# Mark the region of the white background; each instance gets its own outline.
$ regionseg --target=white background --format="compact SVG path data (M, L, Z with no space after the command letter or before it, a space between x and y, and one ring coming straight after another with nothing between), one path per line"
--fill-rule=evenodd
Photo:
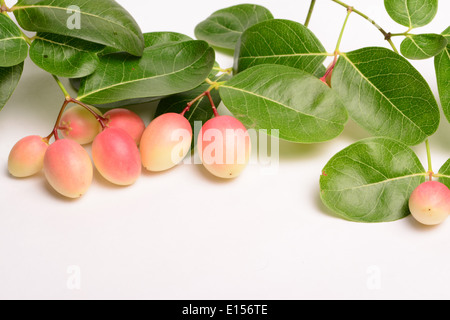
M221 181L212 177L199 165L183 165L162 174L144 173L134 186L127 188L113 187L96 173L92 187L82 199L74 201L64 199L51 190L42 174L23 180L14 179L7 173L7 160L10 149L22 137L33 134L48 135L64 98L51 77L27 59L24 74L14 95L0 115L0 299L335 299L384 299L449 298L450 272L450 220L438 227L423 227L410 218L388 224L360 224L341 220L323 206L319 198L319 178L323 167L336 152L368 135L351 121L340 138L316 146L280 142L280 166L276 174L263 176L258 165L252 165L235 181ZM193 36L195 25L216 10L243 2L239 1L121 0L121 4L129 10L144 31L177 31ZM333 51L346 13L345 9L327 0L319 0L310 26L329 52ZM342 52L368 46L388 46L381 34L370 23L352 14L341 47ZM275 17L304 22L310 1L277 0L255 1L272 11ZM393 22L385 12L382 0L347 1L370 16L389 32L404 32L405 28ZM439 131L431 140L434 168L438 169L449 157L450 124L443 119ZM441 33L448 25L450 2L441 0L438 16L430 25L416 31ZM415 63L437 95L433 59ZM135 108L148 124L151 119L155 106ZM220 53L217 58L223 68L232 67L232 57ZM414 147L426 167L425 145ZM80 289L75 291L69 284L79 273Z

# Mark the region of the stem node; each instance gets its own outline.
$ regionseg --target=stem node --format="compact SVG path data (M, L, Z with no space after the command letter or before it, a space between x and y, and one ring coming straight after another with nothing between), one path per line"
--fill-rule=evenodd
M392 41L391 38L391 34L387 32L373 20L370 18L365 14L355 8L350 6L347 4L339 0L330 0L348 9L349 11L349 8L352 8L352 11L371 23L373 25L382 33L385 38L386 41L388 41L392 48L394 52L399 53L396 47Z
M385 40L387 41L391 40L392 36L392 34L393 33L389 32L385 35Z

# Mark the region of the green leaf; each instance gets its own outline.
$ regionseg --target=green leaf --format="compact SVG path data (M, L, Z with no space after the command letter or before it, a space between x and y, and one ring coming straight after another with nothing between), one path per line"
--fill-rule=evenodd
M263 7L258 5L248 4L243 4L223 9L216 12L198 25L195 30L195 34L198 39L208 41L211 45L223 48L234 50L241 34L248 28L260 22L273 19L273 16L270 11Z
M320 179L321 197L324 204L334 212L343 218L353 221L371 223L396 221L409 215L408 201L411 194L415 188L425 181L427 174L415 153L407 146L392 139L379 137L366 139L351 145L334 156L325 167Z
M450 158L442 167L439 171L439 176L440 174L439 181L440 182L444 184L449 188L450 188Z
M28 54L28 45L27 43L21 34L20 30L12 20L7 16L3 14L0 14L0 52L2 53L0 56L0 67L9 67L14 66L19 64L25 60Z
M351 117L361 126L373 135L391 137L409 145L415 145L420 143L436 132L440 121L440 112L435 98L428 84L421 74L403 57L385 48L372 47L342 54L338 60L333 72L332 87L339 94Z
M249 69L237 75L220 87L220 94L225 105L246 127L257 129L279 129L279 138L290 141L304 143L315 143L330 140L340 135L348 118L347 113L338 96L324 83L312 75L294 68L278 65L260 65Z
M190 90L198 86L206 79L215 62L215 52L205 41L186 41L184 42L177 42L159 46L146 48L142 57L137 58L121 53L108 55L101 58L97 70L91 75L82 80L79 92L78 99L89 104L104 104L129 99L159 97L178 93Z
M258 24L248 29L243 33L238 45L235 60L235 69L238 73L255 65L268 64L278 64L293 67L307 72L313 74L323 63L327 56L326 51L320 42L310 30L301 24L293 21L285 20L270 20Z
M145 48L154 47L175 43L176 43L194 40L192 38L184 34L173 32L153 32L144 34Z
M144 48L144 41L142 33L138 25L131 15L121 6L116 2L112 0L97 0L93 1L87 0L20 0L12 9L20 26L26 30L31 31L51 33L74 37L101 44L113 47L137 56L141 56Z
M93 73L96 69L99 63L99 59L97 55L105 46L98 44L71 37L64 36L46 33L38 33L30 48L30 57L35 64L46 71L57 76L71 78L78 78L86 76Z
M320 65L317 69L317 70L312 74L316 77L320 79L321 78L324 76L327 70L327 69L324 65Z
M144 36L145 44L146 48L153 47L187 41L191 41L193 39L183 34L172 32L153 32L151 33L145 33ZM124 107L134 105L145 104L151 102L158 101L164 97L143 97L145 98L128 99L95 106L97 107L107 109ZM82 79L70 79L70 82L74 89L78 92L80 88ZM101 56L114 53L118 53L118 50L110 47L107 47L98 54Z
M192 38L186 35L180 33L170 32L153 32L149 33L143 33L144 38L145 48L151 47L155 47L161 45L165 45L171 43L181 42L193 40ZM107 47L99 53L100 57L108 54L121 52L119 50L111 47Z
M24 63L23 62L15 66L7 67L0 67L0 112L13 93L21 77L23 70Z
M422 34L418 35L408 35L401 44L401 51L402 55L409 59L418 60L431 58L437 55L445 49L448 43L447 39L444 36L436 34Z
M448 46L450 46L450 25L442 34L447 40L448 42Z
M446 117L450 123L450 45L448 45L440 54L435 57L435 68L437 77L437 81L439 92L440 99L443 110ZM444 32L444 36L449 37L450 31L450 27Z
M388 13L394 21L400 24L409 28L415 28L427 25L433 20L437 13L438 7L438 0L385 0L385 7Z

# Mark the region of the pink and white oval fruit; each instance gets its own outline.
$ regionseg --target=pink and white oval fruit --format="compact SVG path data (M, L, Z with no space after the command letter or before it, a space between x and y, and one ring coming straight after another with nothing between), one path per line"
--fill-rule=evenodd
M67 110L63 115L60 122L60 128L61 134L64 138L73 140L78 143L82 145L88 144L92 142L97 135L101 132L102 128L95 116L82 106L76 105ZM99 115L101 116L101 112L94 107L90 107Z
M425 225L437 225L443 222L447 218L450 213L450 191L446 185L436 181L429 181L422 184L417 188L415 189L410 198L409 202L409 206L411 213L416 220Z
M205 123L200 132L197 146L199 154L203 164L208 171L214 175L221 178L234 178L240 175L247 165L249 161L251 150L251 141L247 130L241 122L235 118L230 116L218 116Z
M136 143L138 145L141 139L143 133L145 129L145 124L141 117L135 113L131 111L126 109L118 108L106 112L104 116L107 120L107 124L106 125L110 128L119 128L125 130L133 139Z
M11 175L18 178L28 177L38 173L42 170L44 163L44 157L48 147L48 143L40 136L28 136L17 142L10 152L8 160L8 169Z
M182 115L175 113L167 113L158 117L151 122L144 132L141 139L140 148L143 166L150 171L158 172L167 170L175 166L183 160L191 148L192 140L192 129L188 120Z
M48 182L57 192L66 197L71 198L78 198L85 194L91 185L93 177L93 168L91 159L88 153L81 145L74 141L69 139L60 139L49 146L44 158L44 171Z
M107 180L117 185L126 186L133 184L137 180L141 173L142 167L139 150L135 142L127 132L121 129L115 128L107 128L96 137L92 146L92 153L94 164L102 176Z

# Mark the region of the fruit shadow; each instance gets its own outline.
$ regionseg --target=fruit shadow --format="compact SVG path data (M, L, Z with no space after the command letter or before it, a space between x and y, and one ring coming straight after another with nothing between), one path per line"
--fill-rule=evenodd
M440 225L430 226L425 225L420 223L411 215L404 219L407 224L413 229L417 232L435 232L436 229L443 227L444 223Z
M71 203L77 200L73 199L67 198L61 195L53 189L49 183L48 183L44 173L42 171L30 177L20 178L13 177L9 172L8 169L4 169L6 170L3 170L4 176L5 179L22 181L26 180L28 181L35 180L40 182L43 187L48 193L51 196L55 199L62 202L67 203Z
M370 134L368 133L353 121L349 120L340 136L328 141L322 143L304 144L291 142L279 139L279 148L280 160L289 161L293 161L305 159L310 159L314 157L318 157L322 155L327 154L331 144L335 143L336 138L346 142L347 144L351 144L363 139L370 137Z
M179 168L183 166L183 163L181 163L169 169L162 171L152 171L148 170L144 167L142 167L142 176L146 177L147 178L151 178L168 175L168 174L172 174L172 172L175 172L180 169Z

